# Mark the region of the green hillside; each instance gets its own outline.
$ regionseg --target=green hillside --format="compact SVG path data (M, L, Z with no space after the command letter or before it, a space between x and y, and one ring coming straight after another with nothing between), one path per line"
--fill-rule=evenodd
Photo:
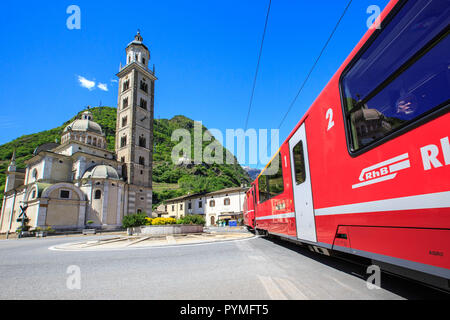
M181 128L188 130L193 137L194 121L184 116L176 116L171 119L154 119L154 157L153 170L154 192L154 205L159 204L162 200L190 193L215 191L227 187L238 186L242 183L249 183L249 177L236 160L234 165L222 164L213 164L209 165L205 163L197 165L179 166L172 163L171 158L172 149L178 142L171 142L172 131ZM0 198L2 198L6 179L5 173L15 148L16 151L16 164L18 168L25 168L24 161L30 159L36 147L45 143L60 141L61 134L65 127L79 115L77 115L59 127L34 134L22 136L10 142L0 146ZM116 109L111 107L97 107L90 109L96 122L100 124L107 137L108 149L114 151L115 141ZM224 147L224 160L229 152ZM211 141L203 143L203 147L209 145ZM204 126L203 133L207 130ZM193 140L191 148L193 151Z

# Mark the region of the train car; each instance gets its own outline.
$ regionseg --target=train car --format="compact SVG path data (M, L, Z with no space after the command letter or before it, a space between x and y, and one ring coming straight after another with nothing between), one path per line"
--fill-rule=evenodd
M254 189L252 186L246 193L246 197L244 198L243 213L243 220L245 227L246 225L249 230L254 230L255 224L255 196Z
M258 233L268 233L298 242L324 254L343 254L362 257L378 265L385 270L423 281L446 290L450 290L450 106L450 41L449 36L450 0L391 0L382 13L379 28L370 28L301 119L247 193L246 224Z

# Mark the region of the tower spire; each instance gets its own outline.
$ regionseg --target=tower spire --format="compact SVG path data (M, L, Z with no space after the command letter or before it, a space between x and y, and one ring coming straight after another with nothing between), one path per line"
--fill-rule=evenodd
M8 170L8 171L13 172L16 170L16 149L14 149L10 164L9 163Z
M140 33L140 28L139 30L138 28L137 33L135 36L135 40L141 42L143 42L143 38Z

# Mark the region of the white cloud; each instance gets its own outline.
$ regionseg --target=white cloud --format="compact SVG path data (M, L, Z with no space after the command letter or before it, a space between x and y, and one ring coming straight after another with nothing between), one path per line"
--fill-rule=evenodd
M111 82L113 83L117 83L118 81L119 80L112 79Z
M89 90L93 90L95 87L95 81L91 81L81 76L78 76L78 80L80 84L80 86L88 89Z
M97 86L98 88L104 91L108 91L108 89L107 84L101 83L100 82Z

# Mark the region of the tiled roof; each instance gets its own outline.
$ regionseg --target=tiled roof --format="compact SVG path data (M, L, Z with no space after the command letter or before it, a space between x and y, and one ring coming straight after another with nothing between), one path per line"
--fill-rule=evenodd
M175 202L196 198L202 197L206 197L221 194L227 194L241 192L243 193L247 191L248 188L234 187L230 187L232 188L228 188L208 193L201 193L186 195L170 199L164 201L164 203Z

